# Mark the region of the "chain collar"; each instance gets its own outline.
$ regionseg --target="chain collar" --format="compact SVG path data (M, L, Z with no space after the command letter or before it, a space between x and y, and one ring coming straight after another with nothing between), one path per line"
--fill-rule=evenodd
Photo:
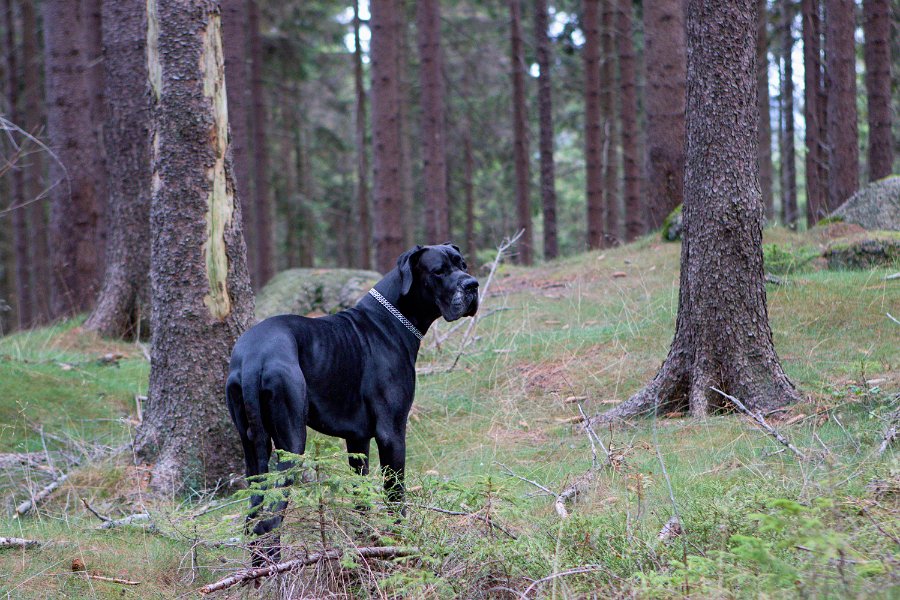
M385 298L376 290L373 288L369 290L369 294L377 300L381 304L407 328L412 333L420 340L423 340L423 335L404 315Z

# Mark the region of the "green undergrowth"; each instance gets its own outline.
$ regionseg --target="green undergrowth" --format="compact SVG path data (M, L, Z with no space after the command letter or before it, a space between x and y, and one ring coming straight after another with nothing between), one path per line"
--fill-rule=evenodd
M454 370L446 371L463 345L466 325L440 324L436 331L449 337L437 348L434 331L424 340L415 406L408 427L408 506L403 518L382 497L373 444L373 474L359 478L348 469L342 447L314 434L294 471L269 476L268 485L287 475L296 480L281 538L295 555L333 548L391 545L417 548L411 556L389 560L362 559L352 555L265 581L259 589L231 588L219 597L519 598L635 597L642 598L890 598L898 594L900 466L895 445L880 456L877 450L900 392L900 327L886 316L900 316L900 284L887 269L837 272L787 268L781 285L766 285L775 344L787 373L804 393L804 402L767 417L804 455L801 459L742 417L719 413L699 422L676 413L595 431L612 455L612 465L592 470L591 442L578 423L579 408L592 415L626 399L653 376L669 349L677 308L679 246L648 237L624 248L589 253L530 268L501 266L481 310L483 316ZM110 459L101 449L127 441L135 425L135 395L146 393L147 364L139 347L90 339L73 322L0 339L0 453L49 451L58 463L96 451L34 515L11 519L15 504L50 480L44 462L0 471L5 508L0 519L0 534L58 542L40 549L0 550L0 591L13 597L166 598L187 594L248 564L247 538L243 536L247 490L231 495L199 491L166 500L145 497L146 472L132 465L126 452ZM112 518L149 509L153 526L102 529L80 499ZM805 234L767 230L765 243L800 248L816 244ZM577 481L580 492L563 520L554 511L554 496ZM133 587L95 580L71 569L78 558L90 573L141 581ZM677 510L681 534L660 535ZM278 501L284 490L267 487L266 497Z

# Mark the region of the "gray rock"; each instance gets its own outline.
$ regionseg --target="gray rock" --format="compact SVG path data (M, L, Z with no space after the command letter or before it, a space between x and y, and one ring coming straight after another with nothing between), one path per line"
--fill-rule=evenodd
M293 314L306 315L312 313L321 313L330 314L354 306L358 301L382 276L377 272L373 271L346 269L291 269L278 274L260 291L256 298L256 319L261 320L279 314Z
M836 210L832 213L832 217L839 218L845 222L857 224L869 230L887 230L900 231L900 176L892 175L863 187Z

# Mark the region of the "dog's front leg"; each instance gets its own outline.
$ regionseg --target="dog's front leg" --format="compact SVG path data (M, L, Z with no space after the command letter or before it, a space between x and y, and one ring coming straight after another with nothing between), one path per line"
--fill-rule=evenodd
M384 487L388 502L400 508L402 514L405 514L405 509L402 505L404 498L405 442L405 431L393 431L385 435L376 438L384 481Z

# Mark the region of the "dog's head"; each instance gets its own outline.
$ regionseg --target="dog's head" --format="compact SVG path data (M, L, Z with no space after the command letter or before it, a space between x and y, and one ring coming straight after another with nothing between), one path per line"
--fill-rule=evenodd
M445 320L453 321L465 316L474 316L478 308L478 281L467 272L467 266L458 247L448 242L442 245L426 246L415 246L400 257L397 264L401 279L401 295L404 296L412 292L420 294L424 301L432 301Z

